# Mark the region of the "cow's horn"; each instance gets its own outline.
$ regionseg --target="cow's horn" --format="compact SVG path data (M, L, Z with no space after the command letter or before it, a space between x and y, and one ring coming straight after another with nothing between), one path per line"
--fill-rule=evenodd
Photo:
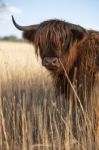
M13 23L17 29L21 30L22 31L29 31L34 29L35 31L38 27L38 25L34 25L26 26L21 26L17 24L13 16L12 15L12 19Z

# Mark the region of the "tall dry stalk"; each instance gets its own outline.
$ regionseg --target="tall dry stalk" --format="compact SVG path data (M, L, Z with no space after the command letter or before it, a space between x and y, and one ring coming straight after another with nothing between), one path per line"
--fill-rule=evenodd
M70 96L69 103L67 103L68 107L62 105L62 99L61 95L57 101L54 94L54 90L50 76L40 65L37 61L34 56L33 48L30 45L22 43L12 43L0 42L0 62L1 60L0 67L0 149L3 150L64 150L99 150L99 137L97 136L98 128L94 131L96 124L95 124L98 120L98 118L94 118L94 112L98 112L99 108L97 103L96 98L99 99L98 92L93 94L91 98L90 105L90 110L85 112L80 103L80 108L77 103L73 106L72 97L72 91ZM76 116L75 120L76 139L73 132L74 123L73 120L73 107L75 107L76 112L75 115ZM80 101L76 95L74 99ZM75 94L77 89L74 89ZM87 89L84 90L85 94Z

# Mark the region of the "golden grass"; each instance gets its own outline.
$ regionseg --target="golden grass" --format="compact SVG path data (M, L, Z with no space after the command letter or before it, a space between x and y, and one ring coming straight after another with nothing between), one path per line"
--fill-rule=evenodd
M95 126L98 121L99 117L98 95L99 95L98 91L99 87L95 88L97 89L92 96L90 104L90 109L84 112L79 108L78 104L72 107L73 103L72 102L72 93L69 100L68 107L63 105L64 98L60 96L56 101L54 94L54 91L49 73L42 67L40 63L40 59L37 60L34 54L34 50L31 44L24 43L0 42L0 150L99 150L99 138L97 133L98 133L99 128ZM75 116L76 120L74 122L73 119ZM97 114L96 119L94 114Z

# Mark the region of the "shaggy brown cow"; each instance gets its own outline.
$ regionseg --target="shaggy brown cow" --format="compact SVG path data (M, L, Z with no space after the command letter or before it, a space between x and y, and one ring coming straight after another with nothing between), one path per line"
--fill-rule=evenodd
M99 70L99 32L91 30L87 30L82 27L81 26L65 22L66 21L56 20L48 20L36 25L26 26L21 26L16 23L13 17L12 18L13 22L16 27L20 30L24 31L23 33L23 37L33 43L35 47L35 51L38 56L39 53L42 60L42 65L44 66L50 71L55 83L56 87L57 95L61 94L59 93L65 94L65 98L68 94L71 87L70 83L66 76L66 72L72 84L74 81L76 85L76 90L78 95L80 98L82 103L85 98L86 94L88 98L89 98L92 88L94 84L96 74ZM85 89L87 89L86 92L85 91L84 93Z

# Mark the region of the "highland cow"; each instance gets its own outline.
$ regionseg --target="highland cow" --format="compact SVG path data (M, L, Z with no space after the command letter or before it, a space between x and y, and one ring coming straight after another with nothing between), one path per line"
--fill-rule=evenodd
M99 70L99 32L92 30L88 30L78 25L72 24L64 21L58 20L48 20L36 25L26 26L21 26L16 23L13 17L12 18L13 22L16 27L17 28L22 31L23 31L23 37L33 43L35 47L35 51L37 55L39 54L41 58L42 62L42 65L46 67L51 73L53 79L55 83L56 95L63 94L64 94L66 98L68 97L70 92L71 86L65 74L66 72L72 85L76 85L76 91L78 96L81 100L81 102L84 106L85 92L89 100L91 92L93 88L95 80L95 77ZM85 89L87 89L86 92L85 91L84 93ZM74 76L75 73L75 78Z

